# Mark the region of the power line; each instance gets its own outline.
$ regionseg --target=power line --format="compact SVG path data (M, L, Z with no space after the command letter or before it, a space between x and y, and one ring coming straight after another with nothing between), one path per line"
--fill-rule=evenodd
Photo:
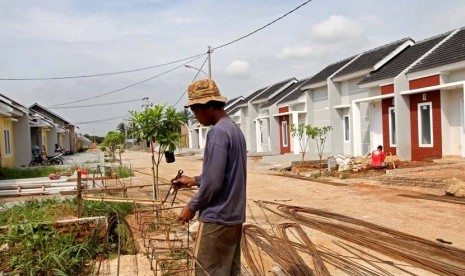
M208 59L208 56L204 61L194 77L192 81L192 82L196 80L196 79L200 73L205 64ZM186 89L180 97L175 103L174 105L175 107L184 96L188 90ZM194 69L196 70L195 67Z
M127 115L124 115L120 116L114 117L103 119L93 121L79 122L73 123L77 125L89 124L102 122L111 121L124 118L128 116Z
M305 2L293 9L281 16L272 21L257 29L245 35L216 47L214 47L210 50L214 50L222 48L232 44L248 37L262 30L280 20L299 9L307 4L313 0L308 0ZM175 102L174 106L176 106L182 98L183 98L187 91L187 89L186 89L179 99ZM196 75L192 81L196 81L195 80L200 72L200 70L199 70ZM202 69L207 59L206 59L202 65L200 69Z
M274 20L255 30L243 36L226 43L216 47L213 47L212 50L214 50L219 49L232 44L250 36L262 30L280 20L299 9L305 5L312 1L313 0L307 0L307 1L298 6L290 11L281 16Z
M152 69L168 65L174 64L179 62L196 58L201 57L207 53L201 53L190 57L184 58L161 64L140 68L129 70L115 72L95 74L84 75L72 76L54 77L34 78L0 78L0 81L28 81L51 80L74 79L81 78L85 78L105 76L113 75L130 73L135 72ZM262 30L280 20L299 9L313 0L308 0L303 3L290 11L272 21L257 29L245 35L231 41L210 49L214 50L222 48L232 44L248 37Z
M130 73L141 71L157 68L173 64L188 60L199 57L200 57L206 54L204 53L200 54L198 54L190 57L184 58L161 64L140 68L129 70L115 72L95 74L84 75L72 76L54 77L34 78L0 78L0 81L28 81L51 80L59 80L68 79L87 78L105 76Z
M156 78L160 76L164 75L177 69L184 66L184 63L173 68L156 75L149 78L118 89L98 95L81 99L69 102L57 104L52 106L52 108L56 107L70 104L84 101L101 97L121 91L135 86ZM192 62L196 60L201 57L196 57L188 62L188 63Z
M103 103L99 104L95 104L76 106L67 106L49 107L46 108L50 109L60 109L77 108L91 107L98 106L103 106L119 104L133 102L140 101L144 99L133 99L131 100L121 101L117 102Z

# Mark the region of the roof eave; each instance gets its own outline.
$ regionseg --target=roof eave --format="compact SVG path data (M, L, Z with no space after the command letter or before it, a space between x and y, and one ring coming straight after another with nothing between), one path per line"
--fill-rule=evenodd
M357 85L361 88L370 88L387 85L387 84L391 84L394 82L394 78L384 78L386 79L377 80Z
M359 71L344 75L337 77L332 79L332 81L337 82L345 81L359 77L365 76L373 70L372 68L367 68L369 69L359 70Z
M325 86L327 86L327 81L320 81L322 82L318 82L313 84L306 85L301 87L301 90L306 90L318 88Z

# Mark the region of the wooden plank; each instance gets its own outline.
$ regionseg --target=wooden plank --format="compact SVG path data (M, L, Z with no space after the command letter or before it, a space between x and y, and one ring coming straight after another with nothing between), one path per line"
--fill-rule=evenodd
M109 192L107 193L115 192L119 192L123 191L124 192L128 189L123 187L121 188L108 188L98 189L84 190L83 189L82 194L91 194L104 193ZM60 191L60 194L65 195L77 195L78 193L78 191Z
M83 199L86 200L92 201L111 202L120 202L133 203L144 204L161 205L161 201L157 200L157 201L152 200L148 200L144 199L144 200L117 198L92 197L88 196L83 196Z
M116 176L106 176L104 177L90 177L82 178L82 180L87 181L104 180L109 180L116 179L116 180L120 179ZM68 182L76 182L77 180L77 178L68 178Z

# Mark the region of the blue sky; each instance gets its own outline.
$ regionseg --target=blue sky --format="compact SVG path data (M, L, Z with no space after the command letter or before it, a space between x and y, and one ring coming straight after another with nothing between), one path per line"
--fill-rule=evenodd
M148 67L204 53L208 46L216 47L248 33L268 23L306 1L288 0L217 1L212 0L181 1L159 0L146 1L112 0L87 1L61 0L51 1L0 0L0 78L44 78L88 75L123 71ZM291 77L304 78L312 76L329 64L353 55L405 37L420 40L464 26L465 1L459 0L389 0L314 0L295 12L263 30L238 42L214 51L212 55L212 76L226 97L246 96L262 87ZM36 102L46 107L109 93L105 96L68 105L78 106L134 100L147 97L155 104L174 104L183 94L187 86L197 73L194 69L185 68L181 63L131 73L97 77L56 80L18 81L0 80L0 92L28 106ZM124 116L131 110L141 110L142 100L124 104L51 110L74 123L93 121ZM123 119L119 118L109 121L78 125L81 133L104 135ZM189 64L199 68L204 61L203 57ZM177 66L181 67L158 77L154 77ZM178 105L179 109L186 100L185 94Z

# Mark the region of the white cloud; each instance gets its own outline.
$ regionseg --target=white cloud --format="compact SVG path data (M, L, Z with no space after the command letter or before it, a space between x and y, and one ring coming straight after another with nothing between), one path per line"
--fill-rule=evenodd
M170 19L170 20L175 23L178 24L188 24L196 22L196 20L192 19L194 18L179 16L177 16Z
M337 40L358 38L362 35L363 31L361 24L354 20L338 15L331 15L328 19L321 22L312 27L310 33L312 37L326 41L333 41Z
M313 56L316 54L314 50L310 47L285 47L277 56L277 58L284 59L304 58L308 57Z
M226 73L229 75L244 75L248 73L250 65L248 62L239 60L235 60L229 64L226 69Z

